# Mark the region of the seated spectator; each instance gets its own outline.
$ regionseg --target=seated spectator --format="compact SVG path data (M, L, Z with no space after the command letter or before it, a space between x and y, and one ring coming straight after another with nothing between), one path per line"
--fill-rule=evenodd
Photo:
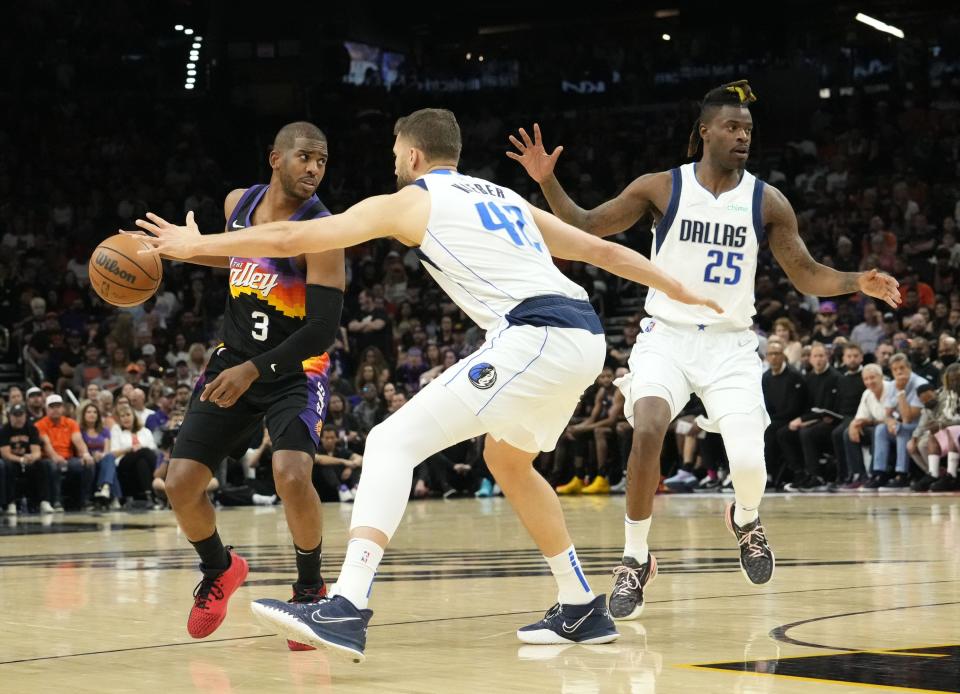
M39 433L35 426L28 421L26 408L23 403L16 403L9 409L9 420L0 430L0 508L4 508L6 515L16 515L18 509L17 502L20 497L28 497L31 504L36 507L43 513L52 513L54 510L50 502L51 479L53 476L52 461L42 458L41 441Z
M911 367L915 373L931 383L938 383L940 380L940 370L933 362L930 357L930 346L928 340L923 337L918 336L909 339Z
M862 379L865 387L856 413L843 435L843 441L845 453L843 460L846 466L846 471L838 471L838 480L843 480L840 491L853 491L859 489L865 482L868 476L863 460L864 448L868 451L872 448L874 427L882 424L886 414L884 402L894 391L893 381L884 381L882 369L876 364L867 364L862 371Z
M885 334L881 318L881 314L873 300L868 299L864 304L863 311L863 321L855 326L850 335L850 341L860 345L865 355L874 352L880 340Z
M125 502L129 505L134 501L151 502L151 494L154 470L157 465L156 443L150 431L143 427L130 405L117 406L117 423L111 431L112 452L117 461L119 481L124 495Z
M823 301L820 305L817 317L817 325L812 334L812 340L827 345L832 343L834 339L839 333L836 323L837 311L836 303L832 301Z
M917 394L917 387L928 382L912 372L910 362L905 354L897 353L890 360L890 367L894 377L894 389L891 396L884 400L885 414L883 425L875 427L872 469L873 477L863 486L868 489L886 488L903 489L909 486L909 468L910 460L907 449L907 445L918 422L922 404ZM888 476L888 467L890 455L890 445L896 443L895 456L895 477Z
M348 406L344 398L337 393L332 393L329 398L328 409L323 428L333 430L341 441L346 444L349 448L358 452L362 450L363 440L359 432L360 426L353 414L349 412Z
M937 359L933 362L935 366L942 371L950 365L958 361L958 343L956 337L943 332L938 339Z
M889 362L894 353L894 348L891 342L885 338L877 347L875 351L875 362L882 370L885 378L892 379L892 374L890 370Z
M324 427L321 433L320 449L314 457L313 483L322 501L329 501L333 500L352 501L360 477L362 465L362 456L349 450L344 441L339 438L335 430Z
M42 390L38 387L29 387L26 393L26 405L28 420L34 424L46 415L45 404L45 396Z
M361 401L354 409L353 414L356 419L361 436L365 438L369 433L372 428L382 421L385 411L380 401L375 382L371 382L364 384L361 388Z
M53 394L46 398L47 415L36 422L36 427L40 434L45 457L53 462L53 471L50 494L55 511L62 511L61 492L62 476L65 472L67 481L78 481L79 495L77 507L85 510L90 508L91 504L95 472L95 463L82 437L78 423L74 420L64 415L64 405L61 396Z
M924 406L916 432L921 432L915 440L915 450L927 458L922 466L927 470L926 474L910 486L915 491L954 491L958 490L957 473L960 451L957 440L960 435L960 364L953 364L944 372L942 387L933 394L920 392L926 388L933 390L930 384L917 388ZM941 474L940 461L945 454L947 458L947 470Z
M761 381L765 404L771 421L764 433L764 453L769 476L773 474L778 481L782 477L784 456L777 433L806 410L808 396L803 378L797 370L787 364L782 340L770 338L767 345L766 359L770 367L763 375Z
M774 321L773 328L773 335L781 340L784 347L784 354L789 365L799 369L802 349L797 332L796 328L793 323L789 318L779 318Z
M117 476L117 471L115 459L111 452L110 430L105 428L98 408L95 404L90 403L81 408L79 420L82 437L95 461L96 476L94 500L102 505L114 508L119 508L119 499L122 495Z
M829 413L836 413L837 383L841 375L829 365L826 349L823 344L815 343L812 347L810 355L811 371L803 376L808 397L808 408L778 431L777 436L785 461L793 473L794 479L783 488L787 491L809 491L825 484L819 469L819 452L830 448L832 432L839 419Z

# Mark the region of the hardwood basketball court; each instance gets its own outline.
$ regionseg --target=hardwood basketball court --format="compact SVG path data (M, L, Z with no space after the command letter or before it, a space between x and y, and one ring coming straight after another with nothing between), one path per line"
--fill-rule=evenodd
M4 624L0 634L0 692L370 692L789 692L823 694L868 690L960 692L960 496L858 494L767 497L761 512L779 564L773 582L760 590L749 585L738 570L736 544L720 516L729 495L658 497L651 542L660 568L641 621L620 624L621 639L606 646L523 646L513 634L516 628L536 620L556 599L549 571L504 499L413 502L375 581L366 662L359 665L325 652L289 653L283 640L263 629L248 610L249 599L289 596L294 558L280 507L221 510L219 533L251 562L249 581L233 598L229 618L209 640L193 641L184 628L198 574L196 558L169 511L6 519L0 529L0 590ZM567 521L595 592L607 592L622 543L623 497L564 499ZM351 507L333 504L325 506L324 574L333 581L342 557Z

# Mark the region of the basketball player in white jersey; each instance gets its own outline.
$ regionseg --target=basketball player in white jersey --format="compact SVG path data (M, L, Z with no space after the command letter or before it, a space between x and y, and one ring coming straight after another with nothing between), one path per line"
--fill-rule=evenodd
M736 498L725 510L725 522L740 544L740 566L748 581L761 585L772 579L775 561L757 512L766 484L763 435L769 420L763 402L757 337L751 330L754 312L754 284L759 244L764 239L789 278L802 293L825 296L862 292L896 306L899 300L896 280L875 270L860 273L838 272L813 260L799 235L795 214L784 194L745 171L754 126L748 105L756 99L745 80L720 86L706 94L689 140L688 157L695 157L702 141L703 155L699 162L637 178L619 196L587 211L574 204L552 173L562 146L547 154L536 124L533 141L524 130L510 140L520 153L508 152L539 183L553 212L566 222L603 238L626 230L649 213L656 222L651 252L652 262L718 302L725 311L721 314L678 303L652 287L644 303L648 314L629 360L630 374L617 383L625 395L625 414L635 430L627 474L625 548L610 600L610 610L615 619L635 619L643 612L643 587L656 576L656 561L647 544L654 497L659 483L661 447L669 425L694 392L703 400L710 425L723 436Z
M507 188L456 172L461 146L459 127L451 111L425 108L397 121L394 151L399 193L370 198L321 222L273 223L227 234L201 236L195 227L172 227L156 217L138 224L159 236L149 240L165 257L183 258L213 254L249 257L283 257L354 245L380 237L393 237L417 250L426 269L458 305L487 333L486 344L426 386L403 408L372 430L366 442L363 473L352 513L351 536L341 573L327 600L305 605L271 600L255 601L253 611L272 626L306 644L331 646L362 660L370 611L366 608L376 569L404 513L414 467L428 456L463 440L487 433L485 458L502 489L549 564L558 584L558 600L541 621L517 631L525 643L606 643L618 637L603 597L592 594L566 529L557 496L531 464L540 451L553 449L581 395L601 370L606 352L603 330L585 292L556 269L550 256L586 261L631 280L646 284L680 303L703 303L718 311L717 304L691 293L636 252L595 238L526 203L522 197Z

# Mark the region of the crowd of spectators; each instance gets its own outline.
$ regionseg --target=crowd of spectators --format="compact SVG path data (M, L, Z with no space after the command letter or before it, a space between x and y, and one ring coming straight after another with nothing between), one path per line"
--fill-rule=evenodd
M266 179L264 144L280 122L222 108L215 99L163 100L131 117L103 95L108 87L92 78L94 47L77 57L53 50L44 66L48 80L20 93L0 140L0 305L9 338L1 360L23 366L24 387L10 387L2 400L0 501L11 514L22 503L48 513L72 506L162 505L165 463L194 385L220 335L227 284L223 271L181 263L165 263L163 282L153 298L129 311L106 306L89 288L87 258L96 242L151 210L176 221L193 209L204 232L223 229L222 200L227 191ZM801 235L816 259L842 270L880 268L900 280L903 303L895 310L858 295L825 299L798 294L763 248L756 283L756 325L766 366L764 390L772 422L766 438L771 487L797 491L892 487L955 489L957 469L957 341L960 328L960 105L954 85L920 76L909 95L895 90L819 101L798 131L765 140L762 120L749 168L785 193L796 210ZM339 337L331 349L331 404L314 480L325 499L349 500L362 470L363 441L371 428L405 404L421 387L481 344L485 336L426 276L413 250L382 240L347 251L347 297ZM492 92L503 105L493 109L490 92L448 94L439 100L457 111L464 134L463 171L504 183L544 206L539 190L503 153L509 132L540 119L549 145L565 144L557 174L579 204L590 207L616 194L637 175L679 164L691 122L690 99L653 104L621 51L580 58L625 70L624 87L591 104L584 95L551 96L552 117L541 112L543 87ZM620 489L631 436L613 380L624 369L638 330L643 290L579 263L561 263L562 271L584 287L609 329L608 367L588 391L555 453L543 455L537 466L563 493L604 493ZM437 95L367 86L331 85L312 119L329 135L331 158L319 195L334 212L394 186L389 156L392 120L413 108L438 104ZM673 426L664 458L665 489L729 489L722 445L696 425L702 409L694 399ZM414 497L497 492L483 464L482 442L471 441L420 465L411 493ZM240 461L227 461L209 490L225 503L273 503L268 437L261 438ZM646 218L616 240L647 251L651 220ZM703 92L708 84L690 88L689 98Z

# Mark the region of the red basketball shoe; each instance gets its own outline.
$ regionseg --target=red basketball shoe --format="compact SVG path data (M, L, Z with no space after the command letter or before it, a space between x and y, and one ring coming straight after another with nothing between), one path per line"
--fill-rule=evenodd
M187 626L189 634L194 638L205 638L214 632L225 619L229 598L244 582L248 574L248 562L227 546L232 561L226 570L214 577L204 577L194 590L195 603L190 613Z

